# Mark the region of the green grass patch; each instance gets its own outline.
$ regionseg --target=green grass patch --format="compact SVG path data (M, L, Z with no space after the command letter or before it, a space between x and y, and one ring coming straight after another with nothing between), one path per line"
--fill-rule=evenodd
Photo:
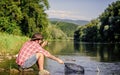
M17 53L24 42L28 40L29 38L25 36L17 36L9 34L3 33L0 32L0 55L7 54L5 53L13 54Z

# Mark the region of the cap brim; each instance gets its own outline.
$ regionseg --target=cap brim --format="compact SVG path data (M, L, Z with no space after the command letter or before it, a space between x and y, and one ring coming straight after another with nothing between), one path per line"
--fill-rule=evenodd
M39 40L43 38L41 38L31 38L31 40Z

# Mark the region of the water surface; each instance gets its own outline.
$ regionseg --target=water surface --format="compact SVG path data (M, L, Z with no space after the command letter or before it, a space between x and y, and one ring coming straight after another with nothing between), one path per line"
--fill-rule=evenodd
M74 64L80 65L84 67L85 71L84 75L120 75L120 44L113 44L103 43L105 44L97 43L89 43L81 42L65 41L51 41L53 42L49 42L49 44L46 48L49 52L60 58L65 62L76 63ZM50 70L51 75L82 75L84 74L79 74L75 73L71 74L66 74L64 69L64 65L62 65L58 63L57 62L47 58L45 61L45 67L49 72ZM14 61L15 61L14 57L13 59L4 61L5 62L0 62L1 63L0 66L3 66L0 69L4 68L3 67L8 69L13 68L17 68L17 67ZM7 71L0 71L0 75L24 75L22 74L20 73L15 73L13 72L11 73ZM36 71L30 72L24 73L24 74L25 75L37 75L38 73L38 71L36 65L32 68Z

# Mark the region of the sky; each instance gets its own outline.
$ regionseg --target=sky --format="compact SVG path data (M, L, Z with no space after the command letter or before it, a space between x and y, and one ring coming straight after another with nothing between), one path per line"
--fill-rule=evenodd
M103 12L104 12L104 11L108 6L110 4L113 2L118 1L116 0L48 0L50 6L49 10L46 11L46 14L47 12L49 18L56 18L65 19L80 20L85 20L89 21L96 18Z

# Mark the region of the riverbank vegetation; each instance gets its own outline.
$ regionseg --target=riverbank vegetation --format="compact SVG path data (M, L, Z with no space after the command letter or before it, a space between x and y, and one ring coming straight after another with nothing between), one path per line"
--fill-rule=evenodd
M8 55L13 54L17 54L17 53L24 42L29 39L28 37L24 36L17 36L10 34L4 33L0 33L0 56L2 56L8 54Z
M74 39L78 41L93 42L109 42L113 43L120 42L120 9L119 11L120 7L120 2L119 0L115 2L114 2L108 6L105 10L98 18L93 20L87 24L83 26L80 26L75 32L75 34Z

